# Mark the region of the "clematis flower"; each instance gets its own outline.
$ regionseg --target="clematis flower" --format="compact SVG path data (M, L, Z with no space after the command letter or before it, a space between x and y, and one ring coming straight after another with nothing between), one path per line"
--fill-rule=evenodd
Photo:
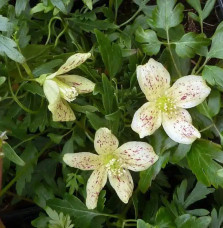
M42 75L36 80L43 86L44 93L49 103L48 107L51 112L53 117L53 121L71 121L75 120L75 116L71 108L67 102L71 102L76 99L79 94L92 92L94 88L95 84L89 80L83 77L76 75L70 75L64 74L77 67L87 60L91 55L90 53L77 53L68 58L66 62L54 73L47 76L46 74Z
M87 183L87 193L86 204L89 209L94 209L97 205L98 197L100 192L105 185L108 177L111 185L115 190L121 200L125 203L127 203L132 194L133 188L133 181L129 170L136 171L140 171L145 170L157 161L158 157L154 152L152 147L148 144L144 142L130 142L126 143L119 147L119 143L117 138L113 135L109 129L105 128L100 128L96 133L94 141L94 146L96 151L98 155L91 153L87 152L75 153L68 153L64 155L63 159L66 164L72 167L78 168L82 170L94 170L89 179Z
M206 84L202 77L193 75L185 76L179 79L170 88L170 76L168 72L161 63L158 62L151 58L145 65L141 65L137 67L137 78L141 89L149 102L146 103L139 108L134 115L131 126L133 130L139 134L140 138L153 134L162 124L163 127L168 136L173 140L179 143L186 144L191 144L196 138L200 138L201 136L199 132L192 124L192 119L189 113L186 109L191 108L203 102L209 94L211 90Z

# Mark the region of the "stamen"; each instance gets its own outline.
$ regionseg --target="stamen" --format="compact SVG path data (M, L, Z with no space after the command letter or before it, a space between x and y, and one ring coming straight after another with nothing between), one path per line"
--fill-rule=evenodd
M60 80L56 78L51 79L54 80L57 84L59 88L61 96L62 97L69 102L73 101L78 95L78 94L75 88L68 85Z
M176 108L177 108L175 104L174 100L173 100L170 98L165 96L161 96L163 97L158 98L156 104L158 108L159 109L164 112L171 114L175 114L176 112Z

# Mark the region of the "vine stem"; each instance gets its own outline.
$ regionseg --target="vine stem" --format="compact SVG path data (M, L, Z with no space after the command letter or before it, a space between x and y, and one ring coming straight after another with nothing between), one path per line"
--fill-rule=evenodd
M166 28L167 42L168 47L173 63L179 77L181 77L182 76L180 70L178 68L176 63L172 52L171 49L169 37L169 32L168 28Z
M196 73L195 72L200 64L202 59L202 56L200 56L198 60L191 73L192 75Z
M206 59L199 69L198 69L196 73L195 72L196 75L200 73L200 72L209 60L207 57Z

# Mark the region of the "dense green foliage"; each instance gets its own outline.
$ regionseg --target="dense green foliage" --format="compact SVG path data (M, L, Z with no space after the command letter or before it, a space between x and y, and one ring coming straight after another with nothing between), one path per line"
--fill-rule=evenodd
M14 1L0 0L0 132L6 131L8 139L2 136L1 147L3 154L3 181L0 193L0 214L7 213L6 206L21 204L37 205L42 210L31 223L30 227L45 228L69 228L76 227L85 228L112 227L163 228L167 227L190 228L221 228L223 223L223 113L221 97L223 90L223 22L218 25L213 33L205 33L204 22L214 10L215 0L202 1L198 0L177 1L173 0L132 0L111 0L107 1L93 0L76 1L72 0L46 0L34 1L20 0ZM180 77L191 74L202 75L212 90L209 96L202 104L189 110L195 127L201 132L202 137L190 145L179 144L171 140L161 128L152 135L141 139L130 127L134 112L147 101L138 84L136 76L136 66L147 62L151 56L165 66L171 74L171 84ZM100 192L97 210L88 210L85 205L86 191L86 183L92 171L83 171L66 166L62 159L64 154L69 152L94 151L93 139L96 131L101 127L106 127L112 130L122 144L129 141L142 141L150 143L160 159L148 169L139 173L132 173L135 187L133 195L128 204L123 204L109 184ZM76 120L69 122L54 122L48 108L48 104L42 88L34 79L44 74L53 73L65 62L68 57L77 52L91 52L91 58L74 70L74 74L82 75L97 84L93 92L79 96L70 105L76 116ZM186 31L184 26L188 16L197 27L196 31Z

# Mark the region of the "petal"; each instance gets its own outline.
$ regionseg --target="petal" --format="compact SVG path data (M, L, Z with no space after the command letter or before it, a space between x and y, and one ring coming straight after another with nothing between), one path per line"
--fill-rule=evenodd
M60 98L60 93L59 88L57 84L57 83L52 80L45 80L43 86L44 93L46 97L50 104L57 102Z
M88 180L86 188L87 193L86 204L86 205L88 209L92 209L96 208L99 194L102 189L105 185L107 181L107 170L103 165L101 168L94 170L89 179Z
M173 140L179 143L186 144L190 144L198 138L202 137L201 136L198 130L192 125L191 120L190 114L184 109L178 109L175 114L167 115L169 114L163 113L163 119L162 124L164 129L169 137Z
M98 155L92 153L86 152L83 152L79 153L67 153L63 156L63 160L68 166L76 168L83 170L93 170L99 167L101 164L100 160Z
M61 76L56 77L63 81L67 84L72 87L76 87L75 88L79 94L82 93L88 93L93 91L96 84L86 78L76 75L64 75L62 76Z
M124 169L123 172L123 174L119 176L117 175L112 174L114 173L109 173L108 175L111 186L113 187L116 192L118 196L124 203L128 203L130 197L131 197L133 190L133 186L134 188L132 177L129 171Z
M65 64L62 65L56 73L56 75L60 75L65 73L77 67L86 61L91 55L90 53L79 53L75 54L69 57L65 63Z
M72 110L65 100L62 99L60 94L60 90L56 82L52 80L45 80L44 84L43 85L44 93L46 97L49 102L48 108L52 113L53 117L53 121L73 121L76 119L74 114Z
M158 62L151 58L150 59L145 65L139 65L137 68L137 78L141 89L146 96L146 98L150 101L154 101L165 92L165 90L169 88L170 86L170 76L168 72L162 64Z
M105 128L101 128L97 130L95 135L94 144L95 149L99 155L100 154L107 153L115 151L118 147L118 145L119 143L117 138L113 135L109 129Z
M203 102L205 99L209 94L211 90L206 84L202 77L201 76L197 76L189 75L190 76L185 76L177 80L173 85L167 92L167 95L171 97L175 100L176 106L183 108L191 108Z
M69 105L65 100L61 99L56 102L48 105L48 109L52 112L53 121L74 121L76 118L73 111Z
M140 137L141 138L153 134L161 125L161 111L156 108L156 104L153 102L148 102L146 103L138 109L134 115L131 126L132 130L138 133Z
M158 160L158 156L155 153L152 147L152 146L147 143L143 142L129 142L124 144L115 151L119 154L117 155L122 159L125 164L124 167L133 171L142 171L147 169L148 168Z

